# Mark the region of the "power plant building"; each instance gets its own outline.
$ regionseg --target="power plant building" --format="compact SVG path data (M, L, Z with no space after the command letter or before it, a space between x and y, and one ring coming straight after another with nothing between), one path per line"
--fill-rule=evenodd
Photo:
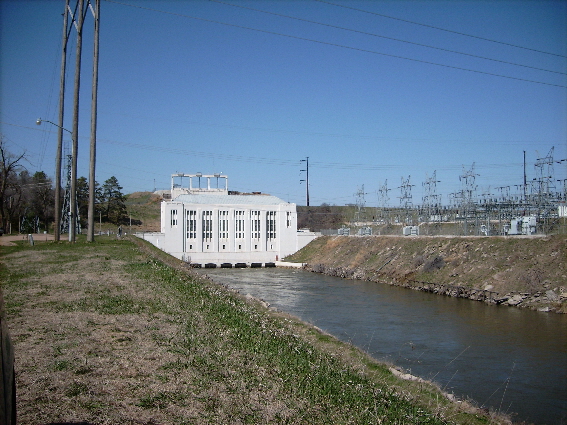
M210 266L214 264L220 266L263 266L274 263L295 252L314 238L304 239L298 247L297 216L296 205L282 200L274 196L256 193L252 194L238 194L228 192L228 177L220 174L209 175L197 174L172 174L171 200L164 200L161 205L161 233L144 235L145 239L172 255L197 266ZM189 177L189 187L185 188L174 181ZM224 181L223 187L218 188L219 180ZM211 187L211 180L213 184L216 178L216 187ZM201 187L202 181L206 181L206 187ZM199 183L193 188L196 179Z

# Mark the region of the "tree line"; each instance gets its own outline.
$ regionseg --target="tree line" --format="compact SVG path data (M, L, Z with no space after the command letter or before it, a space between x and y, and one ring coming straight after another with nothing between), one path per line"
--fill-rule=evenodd
M27 159L25 154L15 155L7 150L4 142L0 139L0 229L6 233L34 233L42 231L51 232L53 228L54 214L55 189L52 181L44 171L37 171L33 175L28 172L24 165ZM126 223L128 215L125 203L126 198L116 177L112 176L101 185L95 181L95 212L96 220L117 225ZM79 177L76 183L76 197L81 227L86 227L87 221L89 192L88 181L86 177ZM62 197L61 206L65 195L65 190L61 190Z

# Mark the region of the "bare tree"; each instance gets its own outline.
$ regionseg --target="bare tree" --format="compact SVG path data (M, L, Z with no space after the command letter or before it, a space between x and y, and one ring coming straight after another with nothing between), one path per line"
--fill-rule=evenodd
M10 196L12 191L16 195L17 189L17 178L18 172L25 168L20 164L25 158L25 152L18 156L14 155L7 150L5 145L4 138L0 136L0 221L0 228L7 230L6 228L11 219L10 214L11 208L10 208L13 201Z
M38 224L43 221L44 229L49 232L49 224L53 219L53 213L54 193L52 185L52 182L43 171L37 171L32 178L32 194L31 205L34 216L38 219Z

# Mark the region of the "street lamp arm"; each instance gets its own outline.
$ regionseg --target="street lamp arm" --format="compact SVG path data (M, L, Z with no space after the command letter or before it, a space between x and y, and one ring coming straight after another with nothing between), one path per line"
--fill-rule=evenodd
M51 121L47 120L43 120L40 118L36 120L36 124L41 126L42 122L47 122L70 133L71 134L73 133L69 130Z

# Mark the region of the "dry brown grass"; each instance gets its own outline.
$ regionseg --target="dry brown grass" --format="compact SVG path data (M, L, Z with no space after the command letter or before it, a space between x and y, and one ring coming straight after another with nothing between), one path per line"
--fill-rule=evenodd
M567 293L567 239L563 236L529 238L497 237L391 237L387 236L349 237L320 237L286 260L308 263L320 270L326 267L343 269L346 276L355 276L365 279L412 286L414 280L416 286L421 281L483 290L489 284L492 291L501 295L512 293L543 294L552 289L558 296ZM550 307L559 312L567 312L567 302L564 297L562 302L553 301L529 304L530 308Z
M87 420L99 423L141 423L162 422L168 416L166 411L158 413L137 406L143 397L155 390L168 390L170 377L159 375L160 366L177 359L159 342L174 338L179 333L178 324L172 322L168 315L143 313L114 315L80 309L79 304L90 296L96 297L102 292L114 297L121 294L143 304L151 292L140 285L132 285L132 279L121 270L123 263L94 255L48 266L40 259L50 254L27 251L9 256L10 268L24 270L29 276L22 287L10 296L31 300L20 307L17 315L10 316L10 326L16 347L16 359L18 398L18 415L20 423L40 423Z

